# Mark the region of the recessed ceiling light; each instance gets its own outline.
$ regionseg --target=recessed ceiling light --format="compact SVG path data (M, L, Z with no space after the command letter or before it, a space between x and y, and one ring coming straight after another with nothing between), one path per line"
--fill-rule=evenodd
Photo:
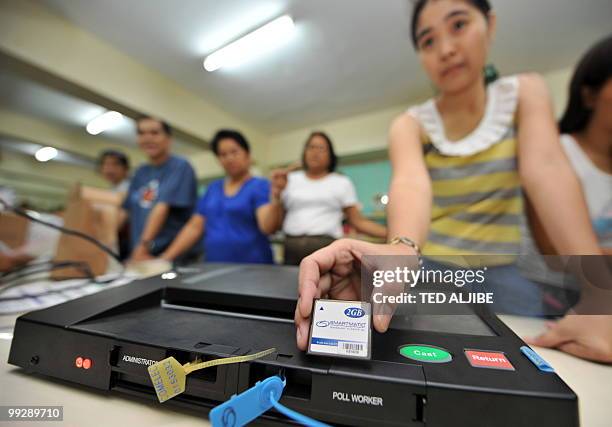
M100 133L115 127L124 120L124 116L120 113L115 111L107 111L107 112L95 118L88 123L86 127L87 132L92 135L96 135Z
M58 155L58 151L54 147L50 147L46 146L48 147L43 147L37 150L35 154L35 158L40 162L46 162L53 159L54 158Z
M287 41L295 27L293 20L289 15L284 15L268 23L254 31L214 52L206 57L203 64L205 69L210 72L214 71L222 67L237 65L263 53Z

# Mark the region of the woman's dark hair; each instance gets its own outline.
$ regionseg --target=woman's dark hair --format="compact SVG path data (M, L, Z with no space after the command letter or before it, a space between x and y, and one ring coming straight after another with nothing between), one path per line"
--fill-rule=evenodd
M414 3L411 22L411 35L414 47L418 50L417 35L417 27L418 21L423 10L425 6L429 0L416 0ZM485 17L488 21L489 13L492 9L488 0L465 0L472 5L482 12Z
M587 52L578 64L571 80L569 91L569 101L566 109L559 124L560 133L574 133L583 131L588 125L591 119L593 111L585 105L584 94L585 89L589 90L593 93L597 93L608 81L612 76L612 35L600 41Z
M130 166L129 160L127 156L123 153L119 151L115 150L105 150L99 155L98 162L98 166L101 167L106 158L109 157L113 158L123 166L127 170L129 170Z
M220 141L226 139L230 139L234 141L243 149L248 153L250 153L250 146L246 138L239 131L228 129L220 129L215 135L210 143L213 153L218 156L219 145Z
M313 131L309 136L304 146L302 157L302 163L303 169L307 169L305 158L308 145L313 138L318 136L322 138L326 141L328 148L329 152L330 160L328 168L328 172L334 172L337 166L338 160L334 150L333 145L331 140L327 134L321 131Z

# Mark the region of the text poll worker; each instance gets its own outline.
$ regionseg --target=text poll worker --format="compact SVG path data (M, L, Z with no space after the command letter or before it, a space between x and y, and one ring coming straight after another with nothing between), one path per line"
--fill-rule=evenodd
M313 132L305 143L302 156L302 170L292 172L288 169L273 171L271 201L265 208L265 216L275 231L282 228L285 234L285 264L298 265L303 258L343 236L342 220L344 219L359 232L376 237L386 238L386 227L364 218L359 210L356 192L353 184L349 178L336 172L337 158L330 138L324 132Z
M130 181L129 179L130 165L128 157L123 152L115 150L105 150L100 154L98 163L99 167L99 171L102 176L111 186L111 191L118 193L127 193L129 188Z
M548 91L543 78L532 74L506 77L486 86L483 74L496 25L496 17L486 0L418 0L413 9L412 38L423 67L438 91L437 97L412 108L395 119L390 130L390 158L393 170L387 212L390 244L380 245L347 239L337 241L304 259L300 265L299 298L295 314L298 348L306 349L313 299L325 296L340 299L361 299L359 260L365 255L417 255L421 246L424 256L484 254L505 254L510 259L520 251L520 216L523 212L521 188L527 193L558 253L572 255L598 255L602 253L590 222L580 184L561 147ZM378 332L387 331L392 313L374 314L373 323ZM489 268L487 280L498 267L509 278L519 277L517 268L511 264ZM610 348L600 348L599 358L612 361Z
M269 202L270 184L267 179L252 176L250 172L251 162L249 143L240 132L233 130L219 130L211 142L211 148L225 171L227 177L212 182L204 195L198 202L196 211L169 247L160 256L171 262L203 238L206 261L272 264L273 260L271 248L267 235L272 229L263 213L263 206Z
M129 220L131 236L131 259L136 261L150 259L164 251L189 219L193 211L197 196L197 185L194 171L186 159L171 154L172 136L172 129L165 121L155 118L146 116L137 119L138 145L148 158L148 162L137 169L131 181L128 192L123 204L122 221L127 217Z

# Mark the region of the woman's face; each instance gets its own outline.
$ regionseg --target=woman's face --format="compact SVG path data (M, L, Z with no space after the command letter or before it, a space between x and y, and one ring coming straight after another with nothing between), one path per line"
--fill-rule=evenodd
M489 46L493 36L495 25L495 16L491 14L488 21L481 11L465 0L430 0L424 7L417 23L416 31L418 51L422 64L431 80L442 93L453 93L461 91L483 78L483 69L486 63Z
M305 149L305 157L306 169L319 171L328 169L330 164L330 154L328 145L325 139L321 136L315 135L307 142Z
M229 138L219 140L217 157L223 168L229 177L242 175L248 171L250 166L250 154L234 140Z
M612 132L612 79L609 79L601 88L594 97L589 96L587 95L585 100L588 106L593 112L591 119L591 123L598 123L603 125L608 131Z

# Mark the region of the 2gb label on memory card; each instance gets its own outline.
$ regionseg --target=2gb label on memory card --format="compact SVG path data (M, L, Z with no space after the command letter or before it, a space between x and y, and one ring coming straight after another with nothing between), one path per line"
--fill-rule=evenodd
M356 301L320 300L315 300L309 337L308 354L364 359L368 361L371 357L371 303Z

